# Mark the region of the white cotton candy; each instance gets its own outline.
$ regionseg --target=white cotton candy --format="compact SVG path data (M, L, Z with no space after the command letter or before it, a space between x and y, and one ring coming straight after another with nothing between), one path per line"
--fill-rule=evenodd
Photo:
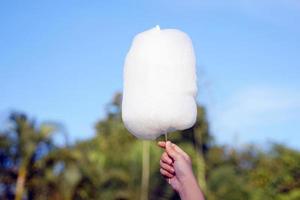
M176 130L183 130L189 128L194 125L197 113L196 99L197 91L195 57L192 42L188 35L180 30L172 29L167 29L161 30L157 25L156 27L136 35L126 58L124 68L124 82L122 108L122 118L127 129L134 135L139 138L146 139L154 139L163 134Z

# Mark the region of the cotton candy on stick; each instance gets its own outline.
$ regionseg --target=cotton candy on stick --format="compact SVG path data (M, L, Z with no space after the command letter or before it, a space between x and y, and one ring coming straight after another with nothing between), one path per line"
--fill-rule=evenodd
M195 123L197 112L196 98L197 92L195 57L192 42L188 35L180 30L172 29L161 29L157 25L156 27L136 35L133 41L125 60L124 71L124 79L122 107L122 119L127 129L135 136L142 139L154 139L163 134L177 130L183 130L191 127Z

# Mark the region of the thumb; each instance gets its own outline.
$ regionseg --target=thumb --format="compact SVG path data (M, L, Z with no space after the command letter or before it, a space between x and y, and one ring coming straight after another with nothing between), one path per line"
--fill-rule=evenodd
M180 156L178 152L173 148L170 141L167 141L166 144L166 151L169 156L174 160L178 160L179 156Z

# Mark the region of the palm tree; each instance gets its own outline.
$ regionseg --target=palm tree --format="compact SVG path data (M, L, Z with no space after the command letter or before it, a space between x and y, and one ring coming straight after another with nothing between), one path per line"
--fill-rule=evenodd
M16 180L15 191L15 200L21 200L24 195L25 188L27 177L33 176L35 170L34 166L36 162L40 159L52 149L54 148L51 138L56 129L53 124L43 124L36 126L34 122L28 119L26 115L19 113L12 113L10 117L10 125L8 129L5 133L0 135L3 138L1 146L1 150L6 152L6 158L10 164L6 169L15 175L10 177ZM3 164L1 167L5 168Z

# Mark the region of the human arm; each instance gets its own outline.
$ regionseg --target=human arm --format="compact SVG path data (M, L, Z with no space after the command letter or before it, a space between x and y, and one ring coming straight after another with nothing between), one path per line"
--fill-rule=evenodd
M175 191L177 191L179 195L182 200L204 200L203 194L199 186L192 170L192 165L190 157L179 147L177 145L173 144L169 141L165 142L157 142L160 147L165 149L165 152L162 154L160 162L160 173L167 179L169 183Z

